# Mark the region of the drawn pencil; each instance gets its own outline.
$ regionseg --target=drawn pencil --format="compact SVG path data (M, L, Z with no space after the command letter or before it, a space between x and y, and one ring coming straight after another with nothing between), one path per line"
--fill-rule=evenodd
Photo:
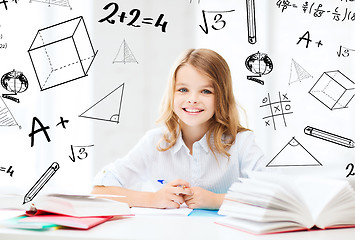
M25 195L23 204L24 204L33 200L33 199L43 187L50 179L56 172L59 168L59 164L57 162L53 162L49 168L46 171L37 181L28 192L26 195Z
M255 44L256 42L256 29L255 10L255 0L246 0L247 14L247 19L248 37L248 42L252 44Z
M308 126L304 129L304 133L311 136L325 140L336 144L350 148L354 148L355 147L355 143L353 140L340 136L312 127Z

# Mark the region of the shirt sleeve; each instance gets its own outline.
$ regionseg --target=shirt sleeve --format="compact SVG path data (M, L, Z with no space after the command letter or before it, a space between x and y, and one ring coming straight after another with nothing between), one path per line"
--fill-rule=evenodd
M146 178L150 165L146 163L148 159L151 159L153 153L156 148L154 144L158 142L153 138L152 139L152 134L148 132L149 133L145 134L135 146L135 147L130 150L127 155L122 158L117 159L115 162L111 163L106 166L95 176L93 184L96 186L118 186L131 189L138 190L140 189L140 185L143 183Z
M251 131L247 131L239 133L238 132L237 139L239 147L239 154L240 173L241 173L240 177L247 178L248 176L248 172L251 171L261 171L265 170L266 162L266 160L263 152L260 148L256 143L255 140L255 136L253 132Z

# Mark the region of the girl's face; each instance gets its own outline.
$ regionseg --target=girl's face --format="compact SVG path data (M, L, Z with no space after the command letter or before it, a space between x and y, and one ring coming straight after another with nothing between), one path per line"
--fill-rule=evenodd
M214 90L211 79L197 71L193 66L188 64L181 67L176 74L176 83L174 97L174 111L180 119L182 126L186 125L191 127L202 128L199 130L207 131L208 122L213 116L215 112L215 97Z

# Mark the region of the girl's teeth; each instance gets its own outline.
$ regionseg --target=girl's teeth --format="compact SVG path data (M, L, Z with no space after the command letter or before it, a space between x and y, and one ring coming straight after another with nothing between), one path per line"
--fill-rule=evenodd
M188 112L193 112L191 113L199 112L202 110L194 109L184 109Z

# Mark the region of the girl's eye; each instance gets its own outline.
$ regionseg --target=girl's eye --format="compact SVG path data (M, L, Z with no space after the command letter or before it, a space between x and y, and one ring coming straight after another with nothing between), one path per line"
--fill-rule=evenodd
M202 91L202 93L207 94L211 94L213 93L209 90L206 89Z
M177 91L181 92L187 92L187 89L186 88L182 88Z

